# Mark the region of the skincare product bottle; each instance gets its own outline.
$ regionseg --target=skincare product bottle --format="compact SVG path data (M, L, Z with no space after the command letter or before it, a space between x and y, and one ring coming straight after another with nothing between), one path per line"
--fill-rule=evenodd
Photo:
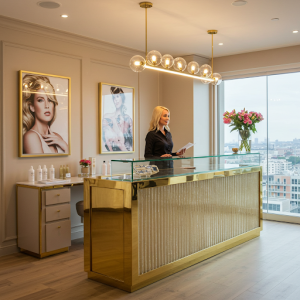
M42 171L42 174L43 180L47 180L48 178L48 172L45 164Z
M105 162L106 161L103 161L102 168L102 175L107 175L107 166Z
M111 165L109 161L108 160L107 169L107 175L111 175Z
M64 166L60 165L59 174L59 178L62 179L63 179L63 167Z
M42 170L41 165L39 165L36 173L37 179L37 181L41 181L43 179L42 174Z
M66 177L66 174L65 176L66 172L66 168L64 164L63 167L63 179L67 178Z
M35 180L35 172L33 168L33 167L32 165L28 172L28 181L30 182L34 182Z
M55 179L55 169L52 164L51 167L49 169L49 179Z
M70 166L66 165L65 171L66 169L65 178L70 178L71 176L70 172L69 167Z

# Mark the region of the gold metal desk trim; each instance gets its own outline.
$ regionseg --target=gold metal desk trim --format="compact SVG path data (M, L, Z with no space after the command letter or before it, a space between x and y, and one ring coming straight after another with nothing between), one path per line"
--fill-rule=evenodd
M199 174L157 179L150 179L143 181L132 182L103 180L100 177L91 179L87 178L84 179L84 209L85 213L84 220L84 261L85 271L88 272L88 278L131 292L143 287L188 267L245 242L259 236L262 229L262 167L245 167L245 168L226 171ZM137 190L174 185L189 182L247 174L251 173L259 173L259 179L258 186L259 190L258 209L258 221L259 227L207 248L168 264L138 276L138 201ZM91 245L92 241L91 230L92 222L91 211L92 205L91 200L93 187L100 188L124 190L124 209L130 213L131 219L131 231L128 237L130 245L130 251L128 250L126 255L129 261L130 269L124 267L124 280L114 278L92 271L92 252Z

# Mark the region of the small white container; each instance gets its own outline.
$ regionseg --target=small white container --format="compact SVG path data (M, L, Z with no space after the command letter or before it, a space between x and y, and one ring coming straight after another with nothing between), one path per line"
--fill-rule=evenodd
M36 171L37 181L41 181L43 179L42 174L42 169L40 164L38 168Z
M45 164L42 170L42 178L43 180L47 180L48 178L48 171L46 167L46 166Z
M49 179L55 179L55 169L52 164L51 167L49 169Z
M35 172L32 165L31 167L28 171L28 181L30 182L34 182L35 180Z
M108 160L107 169L107 175L111 175L111 165L109 161Z
M102 168L102 175L105 175L106 177L107 173L107 163L106 165L105 161L103 161Z

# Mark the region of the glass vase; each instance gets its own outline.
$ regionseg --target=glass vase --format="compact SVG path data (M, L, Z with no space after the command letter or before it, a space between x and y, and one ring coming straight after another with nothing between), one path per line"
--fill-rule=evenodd
M239 130L239 152L242 153L250 153L251 151L251 134L250 130Z
M85 167L86 166L81 166L81 173L83 177L85 177L89 175L89 166Z

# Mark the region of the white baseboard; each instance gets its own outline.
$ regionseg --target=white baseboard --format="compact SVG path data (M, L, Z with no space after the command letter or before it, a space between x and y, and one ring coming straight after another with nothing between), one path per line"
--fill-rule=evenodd
M7 246L3 247L0 247L0 257L3 256L4 256L20 252L19 249L16 244L14 245Z
M84 234L83 225L78 225L76 226L71 228L71 240L77 239L79 238L83 238Z
M271 213L263 213L263 219L266 220L276 221L280 222L293 223L300 224L300 218L296 216L288 215L279 214Z

